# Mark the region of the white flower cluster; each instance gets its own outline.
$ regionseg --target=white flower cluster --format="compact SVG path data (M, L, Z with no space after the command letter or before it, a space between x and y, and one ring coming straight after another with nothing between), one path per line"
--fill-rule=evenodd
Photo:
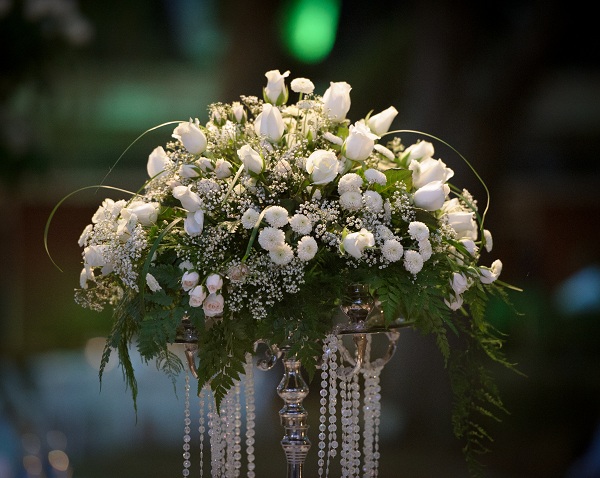
M299 95L298 103L288 104L287 72L267 71L263 99L242 96L239 102L210 105L210 120L203 126L197 118L178 124L172 133L173 141L152 151L147 160L148 181L142 195L134 195L130 201L106 199L78 241L84 249L81 289L92 289L97 277L112 278L119 287L136 291L145 286L152 293L176 296L184 308L201 309L206 317L217 317L225 313L248 314L258 319L268 316L270 306L299 291L312 274L325 273L335 278L335 271L320 269L323 260L335 260L339 268L390 270L389 274L409 274L415 282L426 264L437 264L436 254L444 254L450 265L442 275L448 307L456 309L462 305L462 295L476 279L487 285L499 276L502 264L498 260L489 268L476 266L481 245L491 250L492 238L487 230L480 239L476 203L467 191L454 192L448 182L455 173L440 159L434 159L435 150L431 142L420 141L404 149L397 137L383 142L398 112L393 107L353 123L345 118L350 108L350 84L333 81L322 96L316 95L312 81L301 77L291 81L291 90ZM170 289L161 277L149 272L148 255L153 254L151 266L175 266L179 289Z

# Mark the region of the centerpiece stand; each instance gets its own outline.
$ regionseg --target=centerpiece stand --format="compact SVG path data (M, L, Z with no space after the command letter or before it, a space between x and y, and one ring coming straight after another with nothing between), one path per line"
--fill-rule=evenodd
M351 457L348 448L357 448L359 439L358 412L359 395L357 385L348 385L357 382L360 372L365 376L365 388L376 381L375 398L365 398L364 414L365 430L363 441L365 468L372 469L372 477L377 475L378 451L372 448L377 441L379 402L380 397L378 385L379 374L384 365L393 357L400 334L398 328L410 325L401 319L387 328L377 324L376 304L366 285L357 284L349 287L340 307L345 319L335 325L323 343L323 355L319 364L321 375L319 443L319 476L329 472L329 460L337 455L338 442L335 438L338 427L335 411L337 403L337 382L341 382L342 420L342 436L349 429L350 440L342 439L342 466L351 469L361 461ZM309 393L309 387L302 375L302 363L292 351L292 344L276 345L260 340L255 343L255 352L262 345L266 345L267 351L264 358L260 358L256 364L259 369L265 371L271 370L280 360L283 365L283 377L275 390L285 404L279 412L280 422L285 431L280 443L285 453L287 465L287 478L302 478L305 460L311 447L311 442L308 436L308 414L302 403ZM189 321L183 320L176 342L183 344L186 358L191 374L198 379L196 359L198 334ZM370 361L372 336L383 333L387 339L387 348L382 357ZM326 450L325 439L328 431L331 442ZM376 426L369 422L367 415L378 420ZM354 421L349 415L351 406L354 410ZM340 357L339 366L336 359L338 352ZM326 411L330 412L329 419L326 418ZM366 450L371 446L371 454ZM348 342L354 346L347 347Z

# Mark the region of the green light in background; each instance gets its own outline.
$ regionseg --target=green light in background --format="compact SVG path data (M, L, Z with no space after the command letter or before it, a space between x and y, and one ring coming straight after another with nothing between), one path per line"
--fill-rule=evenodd
M331 51L335 42L340 11L340 0L291 0L287 5L283 15L282 30L283 42L290 53L299 60L308 63L316 63L326 58Z

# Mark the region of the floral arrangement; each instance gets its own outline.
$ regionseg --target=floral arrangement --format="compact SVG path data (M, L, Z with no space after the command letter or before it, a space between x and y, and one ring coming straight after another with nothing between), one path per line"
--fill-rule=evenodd
M128 349L133 342L144 359L154 360L169 374L178 375L183 365L166 346L174 341L182 320L188 320L198 330L198 390L209 384L218 402L244 371L245 359L258 339L274 344L289 344L312 377L324 338L332 329L332 318L349 284L366 284L381 306L380 326L394 325L399 318L425 334L433 334L450 372L456 399L453 421L456 435L465 439L467 457L485 448L486 431L474 423L474 415L493 416L489 408L503 409L493 384L480 359L486 357L510 367L501 353L502 338L485 319L485 305L492 295L507 301L506 284L499 281L501 260L480 266L481 255L492 250L492 236L483 224L485 214L470 193L451 184L454 173L441 159L436 159L432 135L420 134L424 138L406 147L389 129L398 112L394 107L352 123L349 119L351 85L333 81L321 97L310 80L299 77L286 84L289 72L267 71L263 97L245 96L230 104L216 103L209 106L209 121L203 125L196 119L177 123L170 142L151 151L147 163L148 181L128 200L105 199L78 240L83 250L83 267L75 299L81 306L96 310L113 307L115 320L102 360L101 375L112 349L116 349L135 399L137 389ZM450 347L449 334L457 335L467 346ZM289 102L290 88L297 101Z

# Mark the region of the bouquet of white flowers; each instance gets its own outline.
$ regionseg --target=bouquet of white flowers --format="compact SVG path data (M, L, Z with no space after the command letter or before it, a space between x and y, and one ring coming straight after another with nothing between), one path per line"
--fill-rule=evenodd
M247 95L230 104L210 104L207 124L195 120L177 123L170 142L153 150L147 160L148 181L128 200L104 200L78 241L83 250L83 265L76 302L95 311L112 306L115 320L102 361L102 369L115 348L135 398L137 390L129 353L132 342L145 360L157 359L166 372L175 375L182 369L181 361L166 347L175 341L183 320L197 330L199 390L209 383L218 402L244 371L245 357L259 340L274 344L288 344L311 376L315 370L324 337L332 330L332 317L350 284L365 284L379 303L378 325L385 328L402 321L423 332L433 334L451 372L457 398L454 421L456 434L467 439L466 453L481 445L485 432L473 425L472 414L486 405L503 408L485 371L479 367L479 354L509 366L499 350L502 343L493 327L485 320L485 304L491 295L506 300L506 285L498 280L503 264L497 259L488 266L479 265L482 253L492 251L492 237L483 224L485 215L469 192L450 183L454 173L441 159L434 159L433 135L420 134L423 139L407 147L394 134L416 132L388 131L398 111L393 107L353 123L345 117L350 109L350 84L334 81L321 97L310 80L297 77L289 85L297 101L289 104L288 72L269 71L262 99ZM463 337L469 346L458 351L449 346L447 332Z

